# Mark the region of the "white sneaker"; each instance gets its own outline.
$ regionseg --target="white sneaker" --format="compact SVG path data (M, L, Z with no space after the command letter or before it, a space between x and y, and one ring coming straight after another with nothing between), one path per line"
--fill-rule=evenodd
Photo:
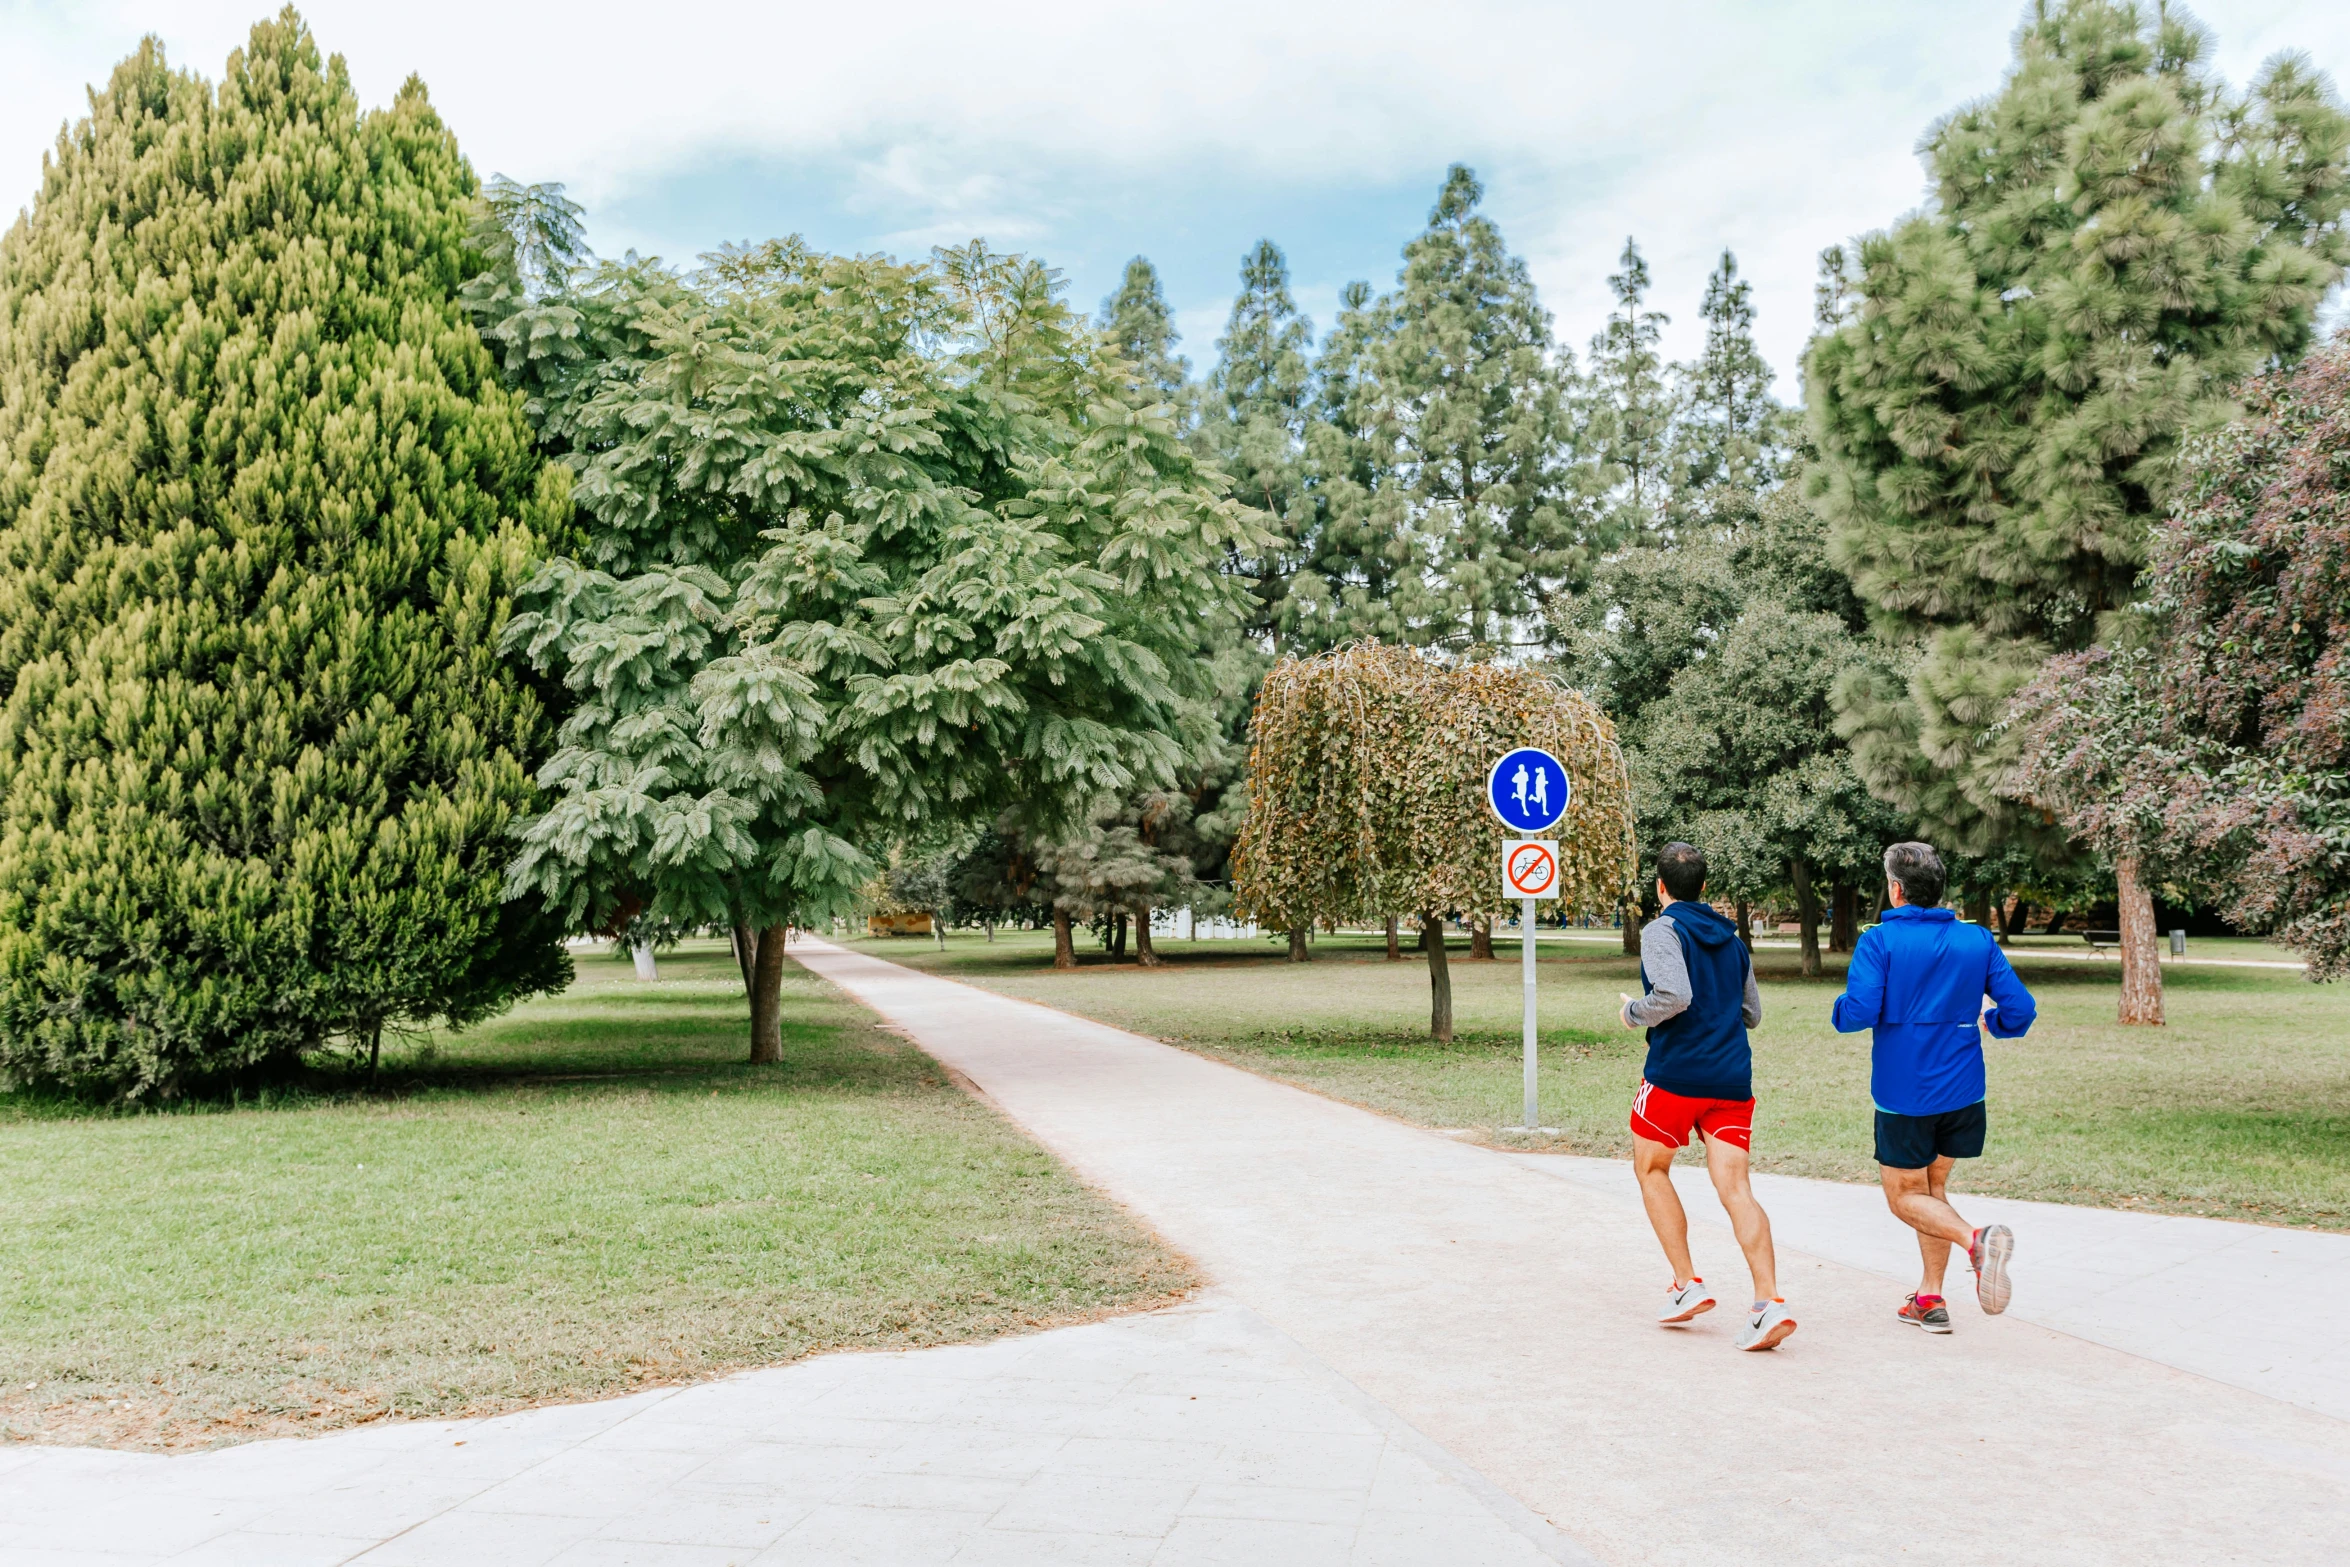
M1797 1322L1783 1299L1767 1302L1762 1311L1752 1316L1736 1347L1744 1351L1762 1351L1774 1349L1796 1330Z
M1979 1304L1986 1314L2002 1314L2010 1304L2012 1288L2008 1273L2008 1265L2014 1249L2014 1238L2008 1226L1992 1224L1975 1231L1969 1250L1970 1263L1975 1270Z
M1689 1283L1669 1286L1667 1308L1658 1320L1663 1325L1673 1325L1685 1323L1714 1307L1716 1303L1715 1297L1700 1279L1693 1278Z

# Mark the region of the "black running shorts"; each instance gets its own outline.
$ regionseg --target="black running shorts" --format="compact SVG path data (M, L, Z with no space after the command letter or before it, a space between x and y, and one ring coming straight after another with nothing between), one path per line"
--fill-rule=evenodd
M1879 1165L1899 1169L1923 1169L1939 1158L1973 1158L1982 1155L1987 1129L1986 1103L1980 1101L1970 1106L1933 1115L1909 1116L1877 1110L1875 1122L1876 1155Z

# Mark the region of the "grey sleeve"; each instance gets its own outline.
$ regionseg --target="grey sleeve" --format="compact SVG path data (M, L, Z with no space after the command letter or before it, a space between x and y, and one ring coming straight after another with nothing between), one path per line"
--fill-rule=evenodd
M1667 914L1650 921L1641 931L1641 956L1651 993L1626 1003L1622 1016L1634 1027L1652 1027L1684 1011L1691 1001L1691 984L1676 933Z
M1742 1015L1745 1026L1750 1029L1758 1027L1762 1020L1762 1005L1756 978L1751 961L1747 962L1742 1003Z

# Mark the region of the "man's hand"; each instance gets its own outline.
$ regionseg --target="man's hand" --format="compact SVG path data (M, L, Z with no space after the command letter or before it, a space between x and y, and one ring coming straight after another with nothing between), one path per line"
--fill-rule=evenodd
M1626 1029L1638 1029L1640 1025L1631 1020L1624 1009L1629 1007L1635 998L1626 993L1619 992L1619 1020Z

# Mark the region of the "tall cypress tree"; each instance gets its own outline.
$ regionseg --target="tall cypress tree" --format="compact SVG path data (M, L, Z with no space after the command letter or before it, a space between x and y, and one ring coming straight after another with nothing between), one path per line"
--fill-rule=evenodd
M1633 239L1628 236L1616 271L1606 279L1615 303L1601 331L1592 338L1588 376L1583 388L1587 437L1600 464L1600 481L1610 492L1609 532L1612 537L1638 539L1657 530L1671 496L1669 474L1673 400L1661 346L1661 330L1671 317L1645 306L1651 274Z
M1175 352L1180 339L1160 276L1147 257L1137 255L1127 263L1119 289L1103 301L1098 326L1116 350L1139 370L1143 384L1170 403L1187 421L1196 399L1191 382L1189 361Z
M1367 282L1356 280L1342 288L1338 317L1315 362L1313 410L1305 431L1307 471L1316 501L1319 530L1309 570L1292 585L1292 603L1313 602L1307 642L1323 651L1357 639L1408 640L1408 585L1416 585L1421 562L1411 530L1412 507L1398 470L1397 410L1386 396L1380 361L1395 327L1392 301L1374 297Z
M1286 259L1277 245L1265 238L1242 261L1240 290L1218 345L1219 361L1208 382L1209 407L1201 430L1216 465L1233 479L1235 498L1266 513L1274 544L1264 552L1234 561L1236 571L1248 581L1255 606L1246 633L1280 653L1302 633L1310 644L1328 615L1309 577L1303 595L1292 595L1297 575L1320 541L1315 496L1307 481L1305 438L1311 398L1311 325L1291 297Z
M1857 278L1839 267L1824 278L1825 329L1809 353L1809 400L1834 551L1890 635L1910 648L1903 677L1858 672L1838 690L1839 719L1872 786L1966 847L2037 829L2041 814L2006 802L2013 736L1999 730L2010 698L2050 657L2101 642L2135 594L2152 523L2179 490L2181 438L2231 416L2235 384L2248 370L2299 354L2350 247L2342 230L2350 122L2304 59L2282 56L2242 96L2229 92L2203 64L2211 42L2181 11L2096 0L2038 0L2018 35L2016 62L2000 92L1945 119L1924 145L1935 194L1928 209L1860 242Z
M1524 261L1509 252L1497 225L1479 210L1483 189L1469 169L1456 164L1449 171L1424 231L1407 245L1396 291L1385 308L1392 323L1377 351L1376 388L1393 439L1396 474L1428 570L1399 584L1421 589L1404 609L1419 638L1510 642L1551 593L1588 570L1590 557L1566 463L1571 441L1564 387L1547 312L1540 304Z
M1677 482L1685 495L1698 495L1723 484L1750 494L1773 481L1784 458L1785 412L1771 392L1771 371L1752 335L1755 316L1751 284L1739 276L1735 256L1726 248L1707 282L1699 312L1707 333L1699 358L1679 368L1680 408L1675 427Z
M474 1018L567 975L553 927L500 895L510 825L532 802L528 768L546 739L541 703L497 654L510 594L566 500L563 476L543 471L522 411L454 299L473 262L465 242L473 176L413 78L389 108L361 115L341 59L325 59L291 9L256 27L214 91L145 42L59 141L35 203L0 243L0 931L0 1071L9 1077L152 1098L219 1074L276 1066L330 1040L373 1044L388 1026Z

